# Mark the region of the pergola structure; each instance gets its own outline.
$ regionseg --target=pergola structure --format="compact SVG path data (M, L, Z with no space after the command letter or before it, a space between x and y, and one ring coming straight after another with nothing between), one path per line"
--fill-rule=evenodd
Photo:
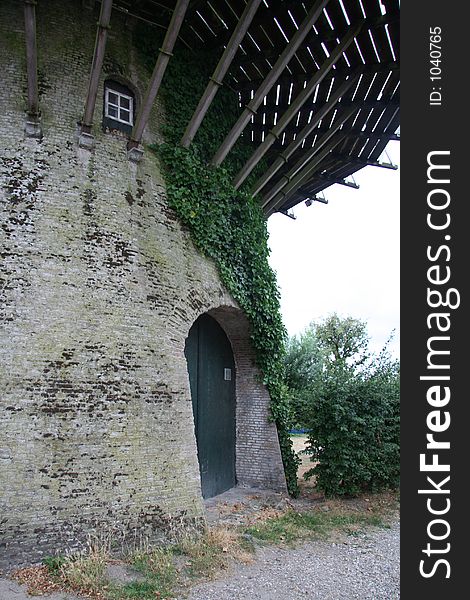
M130 159L138 159L141 152L139 145L166 68L176 44L180 43L195 51L203 47L221 56L181 141L186 148L190 145L219 87L225 84L238 95L242 113L212 159L211 164L220 165L240 136L253 145L253 154L234 179L234 186L238 189L263 157L269 167L251 188L268 216L277 211L284 213L302 201L322 200L316 195L335 183L357 187L348 177L367 165L396 168L393 164L378 162L388 142L399 139L399 0L101 0L101 11L82 124L82 135L91 137L91 123L105 50L106 36L114 10L126 14L129 19L138 19L166 33L148 88L136 118L128 148ZM34 135L38 112L35 37L34 0L25 0L25 12L28 77L29 126ZM84 5L93 5L95 0L82 0Z

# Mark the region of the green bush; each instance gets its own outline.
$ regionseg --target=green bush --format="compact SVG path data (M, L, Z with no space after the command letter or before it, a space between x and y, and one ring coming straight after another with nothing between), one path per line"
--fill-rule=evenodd
M317 486L328 495L355 495L365 490L376 491L386 488L396 488L399 482L399 406L398 373L390 364L390 369L357 373L337 364L326 373L321 388L312 399L310 409L308 450L313 461L319 463L305 475L317 477Z
M312 323L304 333L289 340L285 360L286 377L292 414L295 422L309 431L307 451L315 465L305 476L316 476L317 487L329 496L342 495L355 495L365 490L378 491L385 488L395 488L399 483L399 363L392 359L386 348L377 356L370 352L366 323L354 318L341 318L334 314L321 323Z

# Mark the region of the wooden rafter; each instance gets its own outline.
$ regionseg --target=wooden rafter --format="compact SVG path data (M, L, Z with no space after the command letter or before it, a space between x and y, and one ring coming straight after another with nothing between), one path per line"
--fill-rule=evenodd
M400 137L398 134L381 131L382 130L376 131L370 127L361 130L354 127L348 131L347 138L353 138L355 139L376 142L380 140L391 141L400 141ZM314 133L318 135L324 134L329 128L325 126L320 126L315 129ZM297 133L299 128L294 125L286 127L284 131L292 133ZM253 124L252 127L253 131L261 132L265 131L265 127L257 124ZM357 108L360 109L360 104L357 102ZM348 106L347 101L346 103L341 106Z
M283 72L278 79L276 83L283 85L297 84L298 85L303 86L309 77L305 74ZM375 73L385 73L398 71L400 66L395 63L386 62L388 63L380 63L372 65L366 65L365 72L369 71ZM328 81L330 78L340 76L345 77L350 72L357 68L357 65L349 67L342 67L329 72L324 81ZM239 87L240 91L245 92L249 91L256 87L261 80L257 79L256 80L240 82Z
M309 32L321 14L323 9L329 0L318 0L311 9L299 28L284 49L271 70L258 89L253 99L249 102L237 121L221 145L211 161L211 165L220 165L230 150L236 142L244 129L262 102L264 98L276 81L278 77L298 49L305 37Z
M329 129L317 142L315 146L306 151L302 155L287 173L283 174L270 191L265 194L262 201L263 208L288 184L294 180L298 173L302 171L305 167L311 163L312 159L316 159L323 147L325 147L336 134L342 126L354 113L356 109L350 108L341 114L341 115ZM347 136L343 131L340 136L336 136L335 146L342 140Z
M278 138L292 119L313 94L315 90L325 77L342 54L352 42L361 29L362 24L360 22L355 28L351 28L320 68L313 76L305 87L290 104L273 129L269 131L265 139L262 143L255 151L236 176L233 183L234 187L238 189L261 159Z
M261 0L250 0L246 6L242 15L209 82L203 95L188 125L181 141L182 147L189 147L194 137L222 82L239 47L261 2Z
M362 69L358 69L354 74L340 85L336 92L332 94L330 98L316 113L310 123L305 126L295 139L279 156L272 164L266 172L259 179L255 184L252 190L252 194L255 195L265 186L301 145L304 139L310 135L318 124L338 102L339 99L343 96L356 80Z
M280 192L274 196L271 200L263 205L263 209L268 216L282 206L289 196L296 192L299 187L310 178L312 174L321 162L343 139L345 135L340 135L335 137L334 137L326 144L322 148L289 182L287 182Z
M278 185L295 166L312 152L314 161L321 141L335 123L350 109L356 109L335 136L344 135L333 151L324 158L307 180L288 196L277 210L285 211L307 196L313 197L333 183L351 185L345 178L369 162L378 162L388 141L397 139L399 88L399 19L400 9L398 0L383 0L380 4L374 0L328 2L283 69L273 78L273 69L289 43L296 36L309 12L319 6L317 0L269 0L260 4L236 50L222 76L215 71L212 78L238 93L241 106L252 107L258 93L261 102L243 118L249 118L234 135L230 133L229 151L242 132L245 142L253 146L251 158L233 181L237 187L245 180L262 155L270 167L259 181L265 186L254 190L266 196L266 190ZM191 0L178 40L196 51L201 48L212 50L223 58L227 57L243 12L247 8L248 0ZM159 24L165 24L177 0L114 0L114 5L130 15ZM182 141L185 146L190 143L218 86L216 82L210 81ZM328 70L326 63L359 22L363 24L359 33ZM336 95L340 86L360 69L361 73L340 97ZM314 89L312 78L319 72L327 71ZM272 76L274 81L260 92ZM314 91L312 95L306 87L310 85Z
M360 189L360 187L357 183L343 179L330 177L326 175L322 174L321 173L320 178L326 181L327 181L329 185L337 184L354 189Z
M93 117L101 72L104 58L107 37L111 16L113 0L103 0L101 6L100 15L98 23L93 58L86 99L83 118L81 126L81 133L91 134Z
M225 156L242 133L245 143L252 145L251 157L233 181L237 187L243 183L263 156L269 167L252 190L265 196L290 174L293 168L311 154L314 160L318 160L319 143L346 111L356 109L334 138L345 135L298 188L287 196L276 210L286 211L306 197L315 197L322 190L334 183L353 186L346 178L367 164L377 164L388 141L400 139L396 132L399 125L399 24L400 6L398 0L348 0L323 2L308 0L191 0L177 35L179 42L196 52L202 48L222 57L181 141L182 145L190 144L222 80L224 85L238 95L241 107L247 107L241 127L229 134L228 147L219 149ZM113 0L113 9L128 17L129 21L139 20L168 31L168 24L179 4L179 0ZM287 47L291 48L305 20L317 9L317 18L295 50L278 70L280 58L286 58ZM28 74L28 119L33 122L35 104ZM362 73L340 97L337 89L360 69ZM129 147L136 157L142 150L136 147L141 139L135 127ZM341 46L361 21L362 27L351 43L340 52ZM90 109L83 116L83 132L91 129ZM141 110L137 116L142 131L149 118ZM245 21L244 15L254 3L259 4L255 14ZM93 7L97 1L82 0L84 6ZM99 0L102 9L109 0Z
M162 47L160 51L139 113L128 143L128 150L138 147L142 138L142 135L149 118L152 107L160 87L161 82L170 58L188 7L189 0L178 0L173 13Z
M39 121L40 114L39 107L38 80L37 67L36 17L35 9L36 5L36 0L24 0L25 39L26 43L27 86L27 110L28 118L25 129L26 135L32 137L41 137L41 132Z

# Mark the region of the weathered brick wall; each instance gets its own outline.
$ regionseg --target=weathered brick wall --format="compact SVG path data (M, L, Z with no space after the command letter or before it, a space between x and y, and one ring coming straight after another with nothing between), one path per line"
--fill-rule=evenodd
M145 90L146 75L131 44L132 31L119 14L114 14L94 120L96 147L92 153L77 147L76 126L82 114L93 50L97 15L82 8L80 0L51 0L38 4L37 13L41 120L44 136L41 141L24 137L26 80L22 4L14 0L0 1L0 98L0 210L1 220L0 307L2 322L0 354L0 566L36 560L56 550L76 547L93 531L120 540L156 539L176 523L204 521L184 344L191 325L200 314L212 310L232 341L237 368L237 475L239 483L285 487L275 427L268 422L269 398L259 379L250 345L248 324L219 279L214 264L200 255L166 203L164 185L156 159L147 151L139 165L127 161L124 137L101 131L103 80L116 73L130 80L140 94ZM158 137L159 110L156 106L145 138L148 142Z

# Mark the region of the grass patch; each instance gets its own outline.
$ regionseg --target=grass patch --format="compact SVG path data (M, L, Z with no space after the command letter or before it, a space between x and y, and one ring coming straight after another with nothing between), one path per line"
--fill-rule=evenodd
M352 535L356 534L366 526L385 526L382 517L376 514L365 514L353 512L347 513L324 512L320 510L305 512L298 512L291 510L281 515L268 518L245 529L245 533L261 541L273 544L284 544L291 545L298 541L310 539L327 539L333 535L342 534Z
M141 582L133 582L117 587L111 587L108 592L105 598L111 600L131 600L135 599L144 600L150 600L170 598L172 596L171 592L162 591L162 589L158 583L151 581L145 581Z
M231 559L246 563L251 561L254 548L237 530L221 527L217 527L208 530L202 537L187 537L183 539L175 546L174 551L187 558L186 567L187 574L192 577L211 577L218 571L227 568Z
M65 557L49 557L44 560L44 567L33 569L23 577L21 583L29 579L31 592L41 594L42 590L63 591L71 591L95 600L159 600L172 599L181 591L198 580L210 578L228 567L231 560L250 562L254 551L254 544L237 530L224 527L216 527L208 530L202 535L186 535L181 537L178 542L164 548L157 548L135 551L126 558L125 565L139 574L141 579L123 583L108 579L107 566L112 562L108 545L90 545L86 552Z
M56 576L60 575L60 570L68 560L63 556L59 555L52 557L47 557L43 560L43 564L46 566L49 573Z
M141 582L133 582L120 588L121 596L116 596L119 598L155 598L157 591L162 599L173 595L173 591L177 584L178 574L173 559L173 552L171 548L158 548L147 552L136 552L132 555L130 560L131 566L139 572L145 577L145 581Z
M91 594L99 597L99 593L106 588L109 582L106 577L106 567L109 556L106 549L98 546L91 546L88 551L77 555L66 557L64 562L60 568L58 573L65 586L85 594Z

